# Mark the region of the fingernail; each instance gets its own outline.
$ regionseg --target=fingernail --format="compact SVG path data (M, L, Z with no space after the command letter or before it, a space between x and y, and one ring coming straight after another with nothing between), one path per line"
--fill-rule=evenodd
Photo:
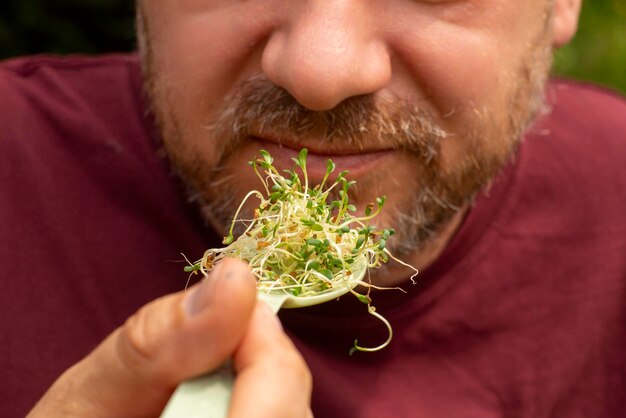
M215 292L216 283L220 280L222 267L222 263L219 263L214 269L209 276L200 283L191 289L184 299L184 308L189 315L194 316L199 314L210 306Z

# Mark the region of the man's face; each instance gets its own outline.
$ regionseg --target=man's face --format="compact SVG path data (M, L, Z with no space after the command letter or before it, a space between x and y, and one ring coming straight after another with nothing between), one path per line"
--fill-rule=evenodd
M398 232L393 250L410 261L510 159L524 130L539 107L551 53L550 3L546 0L515 2L508 0L352 0L348 1L220 0L153 0L139 3L139 33L148 88L168 153L212 224L223 233L243 195L261 185L247 164L262 149L269 150L280 168L292 168L291 160L303 146L309 149L309 176L321 180L328 157L334 160L339 170L350 170L349 179L358 181L351 200L362 209L379 195L387 195L387 205L376 226L394 226Z

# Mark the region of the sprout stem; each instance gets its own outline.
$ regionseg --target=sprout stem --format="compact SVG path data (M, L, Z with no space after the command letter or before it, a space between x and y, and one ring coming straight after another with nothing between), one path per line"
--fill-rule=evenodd
M369 305L368 308L368 313L374 316L384 323L387 328L388 332L388 337L385 342L384 342L378 346L370 348L364 347L359 346L357 340L354 341L354 345L351 349L349 353L351 356L355 351L368 352L372 352L379 351L383 349L388 346L391 341L393 337L393 331L391 325L388 320L378 313L373 306Z

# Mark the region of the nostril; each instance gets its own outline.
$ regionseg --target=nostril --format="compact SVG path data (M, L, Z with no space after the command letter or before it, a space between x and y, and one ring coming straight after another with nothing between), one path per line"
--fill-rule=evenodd
M383 43L378 44L372 41L359 41L356 36L340 30L316 32L312 29L306 30L296 29L290 32L279 32L270 37L263 53L262 62L262 69L269 80L288 91L301 105L311 110L318 111L330 110L348 98L373 93L385 87L391 79L391 62L390 57ZM336 37L331 37L334 32Z

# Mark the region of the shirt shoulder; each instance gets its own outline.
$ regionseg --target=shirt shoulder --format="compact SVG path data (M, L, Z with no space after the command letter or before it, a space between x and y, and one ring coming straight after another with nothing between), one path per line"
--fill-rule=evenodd
M617 93L598 86L569 80L556 80L549 85L547 92L548 113L539 119L529 130L522 151L522 157L528 159L532 168L530 174L537 173L547 179L552 179L555 184L589 185L591 189L600 186L609 194L614 187L620 185L626 187L626 99Z
M601 154L603 148L609 151L615 151L616 146L626 152L626 98L616 92L600 86L571 80L555 80L547 90L547 100L550 107L550 112L547 118L547 125L552 137L567 139L572 146L574 142L584 147L592 147Z
M103 89L97 82L113 82L115 86L120 83L132 83L140 81L139 72L139 64L137 56L133 54L110 54L97 56L71 55L64 56L52 55L38 55L12 58L0 62L0 79L2 83L2 88L6 88L10 84L23 87L27 84L35 85L40 88L51 87L60 85L77 88L88 84L95 93L111 92L111 89Z
M151 159L155 153L154 128L143 93L141 73L137 57L133 55L104 55L95 57L79 56L37 56L12 59L0 63L0 140L1 153L0 164L5 168L0 171L0 180L4 189L16 186L17 171L8 167L29 167L32 172L38 167L47 172L54 172L59 167L80 166L87 161L135 161ZM20 183L26 182L27 178L19 178Z
M115 54L117 55L87 56L74 55L66 56L40 55L14 58L0 62L0 88L3 92L44 93L50 94L80 90L84 94L90 92L89 97L105 97L120 92L117 88L121 87L132 88L132 94L138 90L141 78L139 74L138 58L134 55Z
M0 64L0 94L4 98L0 104L0 122L10 130L4 134L5 138L18 138L21 132L39 128L61 134L65 137L72 137L74 133L86 138L97 138L93 130L107 130L116 135L126 134L142 126L134 122L143 120L144 109L139 67L136 57L129 55L109 55L98 57L70 56L66 57L42 56L19 58L6 61Z

